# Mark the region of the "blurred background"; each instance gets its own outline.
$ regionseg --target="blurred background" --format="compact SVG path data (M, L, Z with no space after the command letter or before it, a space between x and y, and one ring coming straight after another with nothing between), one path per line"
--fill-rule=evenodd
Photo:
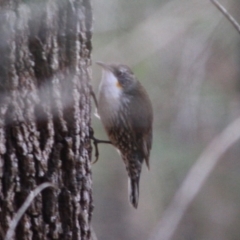
M101 69L94 64L97 60L108 62L124 63L130 66L149 93L154 108L153 145L150 162L150 172L143 165L140 187L140 199L137 211L129 204L127 190L127 175L121 159L114 148L108 145L101 145L99 161L93 167L94 201L95 208L93 219L93 226L99 240L113 239L117 240L148 239L169 203L185 177L188 171L211 140L236 118L240 116L240 36L228 21L210 1L194 0L93 0L94 28L93 32L93 87L96 93L101 79ZM236 143L222 158L189 208L181 222L173 238L175 240L240 240L240 143ZM221 0L221 4L240 22L240 0ZM107 139L99 119L93 116L93 126L95 130L95 136L100 139Z

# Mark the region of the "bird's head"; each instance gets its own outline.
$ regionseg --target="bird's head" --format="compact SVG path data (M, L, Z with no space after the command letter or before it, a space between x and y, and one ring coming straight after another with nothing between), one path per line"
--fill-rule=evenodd
M105 74L103 75L103 79L104 83L110 87L115 88L115 87L121 91L119 92L127 92L129 91L136 85L137 81L133 73L129 67L125 65L121 64L108 64L101 62L97 62L98 66L99 64L103 69Z

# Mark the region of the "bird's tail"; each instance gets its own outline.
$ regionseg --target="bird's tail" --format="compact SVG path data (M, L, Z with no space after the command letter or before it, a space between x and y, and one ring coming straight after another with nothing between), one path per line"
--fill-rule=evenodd
M137 209L138 205L139 195L139 184L140 176L137 177L133 178L131 178L129 177L128 185L129 197L130 202L133 206L133 207Z

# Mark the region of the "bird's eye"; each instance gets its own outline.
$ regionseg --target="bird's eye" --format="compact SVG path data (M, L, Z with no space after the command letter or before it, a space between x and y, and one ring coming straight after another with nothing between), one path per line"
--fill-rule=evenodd
M117 76L120 77L124 76L124 71L120 70L117 71Z

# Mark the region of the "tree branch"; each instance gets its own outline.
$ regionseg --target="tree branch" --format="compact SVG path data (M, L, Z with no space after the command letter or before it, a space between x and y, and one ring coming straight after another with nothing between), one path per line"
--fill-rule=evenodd
M173 198L173 199L156 228L153 235L149 240L170 240L177 228L187 209L194 199L206 181L208 177L224 153L235 143L240 139L240 118L239 118L226 127L221 134L220 134L212 141L201 155L194 165L193 165L185 179Z
M13 237L16 227L18 224L21 218L26 211L29 207L33 201L36 196L42 191L46 188L49 187L56 187L51 183L43 183L37 187L32 191L29 194L27 198L15 215L12 220L9 226L9 228L4 239L5 240L11 240Z
M239 24L227 10L216 0L210 0L223 14L232 24L238 32L239 34L240 32L240 26Z

